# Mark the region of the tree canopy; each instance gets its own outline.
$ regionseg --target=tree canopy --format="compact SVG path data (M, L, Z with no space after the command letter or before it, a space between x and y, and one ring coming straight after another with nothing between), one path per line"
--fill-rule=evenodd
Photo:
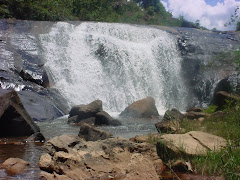
M159 0L0 0L0 18L11 18L27 20L36 20L59 21L68 20L91 21L118 22L126 23L141 24L166 25L171 26L181 26L185 24L189 25L185 20L173 18L171 13L167 12L166 10Z

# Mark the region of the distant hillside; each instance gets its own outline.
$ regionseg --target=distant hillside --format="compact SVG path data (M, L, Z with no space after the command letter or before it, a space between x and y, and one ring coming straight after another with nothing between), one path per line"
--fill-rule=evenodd
M194 27L198 27L193 23L188 22L181 18L177 19L172 17L171 13L167 12L163 5L157 0L33 0L0 0L0 18L11 18L29 20L52 21L76 20L85 21L119 22L123 23L145 24L175 26Z

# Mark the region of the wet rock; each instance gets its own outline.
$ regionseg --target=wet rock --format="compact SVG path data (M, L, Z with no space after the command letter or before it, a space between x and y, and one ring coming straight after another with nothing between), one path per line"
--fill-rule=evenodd
M48 77L46 72L45 69L41 69L41 67L34 65L36 66L35 71L33 71L22 69L19 74L23 79L23 80L32 82L44 87L47 88L50 86ZM40 69L41 71L39 74Z
M107 132L104 131L93 127L87 124L82 124L80 128L80 132L79 132L78 136L85 139L87 141L92 141L103 140L114 136L111 133Z
M107 112L103 111L99 112L96 114L95 122L95 125L111 125L115 126L122 125L120 121L116 120L113 119Z
M184 116L180 111L174 108L171 110L167 110L164 115L163 120L163 121L178 120L182 120Z
M123 112L121 112L120 116L123 117L141 118L150 118L155 116L159 116L157 109L155 105L155 100L151 97L147 97L147 98L140 100L137 101L133 103L127 107L125 109Z
M217 110L221 110L224 109L224 106L227 105L227 101L231 102L232 103L237 103L235 102L239 101L240 98L237 96L226 93L228 92L222 91L220 91L216 93L213 98L213 104L217 106Z
M0 89L0 136L2 137L15 136L29 136L35 133L40 131L39 127L35 124L33 120L27 112L24 107L18 95L15 91L11 91L5 90Z
M54 99L59 99L61 99L60 98L56 96L56 98L54 93L51 93L47 91L44 91L39 94L39 93L32 91L19 91L18 94L24 106L31 117L36 121L40 121L52 119L55 119L62 116L66 114L66 107L63 107L60 102L56 102L59 101Z
M69 135L61 135L63 136L56 137L50 140L46 143L49 155L43 155L44 157L39 159L48 159L43 163L39 164L41 169L47 169L53 165L49 172L42 172L40 177L47 179L56 179L60 178L54 175L58 174L66 176L66 178L75 179L129 179L133 180L138 179L146 179L159 180L158 176L156 172L156 168L161 166L162 161L160 161L157 155L156 150L154 145L150 145L143 143L140 144L134 143L123 138L109 138L105 140L93 141L86 141L77 136Z
M38 132L36 133L35 133L29 137L28 137L26 141L29 142L45 142L45 138L42 133Z
M161 142L157 143L157 150L158 154L162 160L167 161L165 160L172 159L177 157L181 157L195 155L206 155L208 151L218 151L220 150L227 145L227 141L224 138L207 133L198 131L192 131L185 134L170 134L162 135L161 138Z
M3 168L7 170L5 171L10 175L12 175L21 174L24 170L29 164L29 163L21 159L17 158L10 158L5 161L4 162L2 165Z

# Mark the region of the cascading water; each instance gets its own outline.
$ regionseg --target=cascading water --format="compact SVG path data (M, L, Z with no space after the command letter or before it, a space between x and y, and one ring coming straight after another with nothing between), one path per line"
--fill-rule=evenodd
M181 75L181 62L182 60L178 51L175 38L166 32L154 28L120 24L100 23L93 23L87 22L76 25L64 22L57 22L48 34L43 34L39 37L44 48L44 57L47 61L46 66L50 71L54 81L53 86L59 90L62 94L69 101L69 105L89 103L94 100L99 99L103 101L104 109L111 112L121 112L126 106L135 101L151 95L156 101L156 105L160 113L169 108L175 107L184 110L185 105L186 90Z

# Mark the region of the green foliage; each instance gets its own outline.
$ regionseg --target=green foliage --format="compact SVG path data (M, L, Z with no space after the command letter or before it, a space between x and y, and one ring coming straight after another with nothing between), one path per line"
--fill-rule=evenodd
M237 6L235 9L234 13L231 15L231 18L229 22L225 24L225 26L232 25L236 25L236 31L239 31L240 29L240 15L239 17L240 10L240 6Z
M204 110L205 113L207 113L211 114L215 112L217 108L218 107L214 105L210 105L207 109Z
M182 22L180 20L172 18L172 15L168 12L166 10L159 0L129 0L131 1L123 0L40 0L35 1L31 0L1 0L0 5L0 18L8 18L10 17L18 19L33 20L46 20L50 21L69 20L92 21L117 22L139 24L167 25L172 26L182 26Z
M240 31L240 22L238 22L236 26L236 31Z
M9 10L8 9L7 5L0 5L0 17L6 18L11 17L10 14Z
M208 156L197 156L192 159L192 163L195 165L195 169L197 169L201 174L218 175L225 175L223 176L227 179L237 180L240 179L240 175L239 171L240 167L240 148L229 145L225 148L219 152L213 152L209 151L207 155Z
M218 112L214 113L208 117L202 122L198 122L190 120L183 120L180 124L181 128L185 130L181 133L185 133L191 131L202 131L217 135L223 137L228 140L229 143L227 147L223 149L219 152L215 152L209 151L207 156L194 156L190 159L195 168L197 172L206 175L223 175L227 179L240 179L240 175L239 171L240 167L240 118L239 120L240 114L240 102L234 103L229 101L223 112ZM211 106L206 110L212 113L215 109L215 106Z

